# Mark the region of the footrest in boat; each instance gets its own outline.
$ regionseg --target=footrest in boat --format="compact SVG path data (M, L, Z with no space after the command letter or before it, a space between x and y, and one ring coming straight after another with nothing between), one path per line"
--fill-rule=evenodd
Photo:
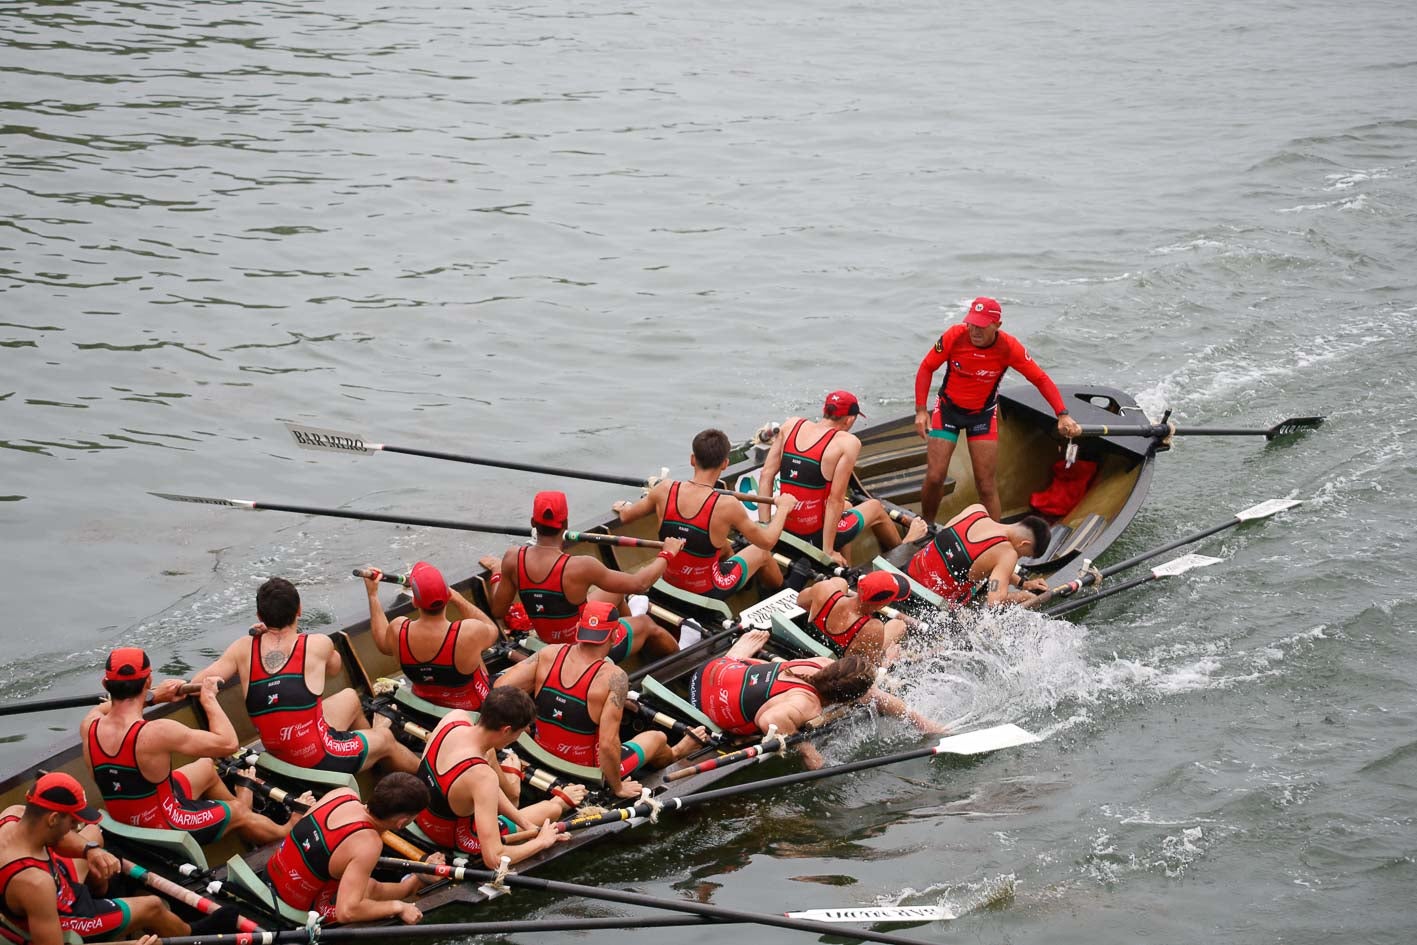
M603 775L599 767L585 766L566 761L552 754L537 743L529 733L523 733L516 742L518 750L538 765L552 770L592 787L597 787L603 784Z
M788 618L781 614L774 614L771 619L771 631L772 639L806 656L835 658L839 655L824 642L817 639Z
M279 760L268 752L262 752L256 760L256 767L260 770L283 780L323 790L316 791L317 795L336 788L349 788L358 795L360 792L355 775L299 767Z
M667 687L650 676L645 676L637 683L642 691L656 700L667 710L678 715L681 720L703 726L713 733L717 734L721 733L721 728L713 722L696 707L680 697Z
M723 601L677 588L660 578L653 586L650 592L680 604L689 606L703 613L713 615L713 620L732 620L732 613L727 604Z
M780 536L778 544L791 549L798 557L806 557L816 563L825 567L832 568L836 566L836 562L815 544L784 531Z
M910 583L913 595L929 605L942 609L945 605L944 598L917 582L906 573L889 562L882 556L877 556L873 561L874 569L886 571L905 577Z
M204 872L210 868L202 849L190 833L181 830L138 827L119 822L106 812L101 812L100 827L106 836L116 839L118 846L135 846L155 851L170 861L179 864L191 864Z
M309 915L307 911L297 909L281 900L270 886L262 880L255 870L240 856L233 856L227 863L226 883L235 889L245 898L264 907L295 926L303 926L307 923Z

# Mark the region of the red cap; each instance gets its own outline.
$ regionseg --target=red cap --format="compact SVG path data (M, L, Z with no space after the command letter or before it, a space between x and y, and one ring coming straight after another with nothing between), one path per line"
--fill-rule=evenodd
M903 576L887 571L873 571L860 578L857 587L857 593L871 608L879 608L909 597L911 590L910 582Z
M857 397L849 391L839 390L831 393L826 397L823 408L823 416L829 419L837 419L845 417L862 415Z
M987 297L978 297L970 303L967 314L964 320L966 324L982 327L998 324L1001 320L1001 307L997 300Z
M69 814L85 823L92 824L99 822L100 814L96 809L88 805L82 786L70 775L60 772L52 772L41 775L26 797L26 802L48 810Z
M129 681L149 678L151 674L151 665L143 649L136 647L122 647L112 651L107 660L104 677L105 681Z
M565 494L558 491L544 491L536 494L533 503L532 524L559 529L566 529L568 522L568 508Z
M609 640L619 620L619 613L613 605L604 601L588 601L582 609L575 639L581 643L600 644Z
M440 571L429 563L421 561L414 565L408 576L408 585L412 593L414 605L422 610L434 609L450 600L450 590Z

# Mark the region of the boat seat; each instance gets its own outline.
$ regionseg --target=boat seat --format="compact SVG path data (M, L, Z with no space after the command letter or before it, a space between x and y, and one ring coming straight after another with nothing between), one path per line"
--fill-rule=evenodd
M27 943L32 941L27 931L22 929L2 914L0 914L0 941ZM83 940L75 931L62 931L61 938L62 945L83 945Z
M259 770L286 781L321 789L316 791L317 795L337 788L349 788L359 795L360 791L355 775L300 767L287 763L276 758L268 752L261 752L256 761L256 766Z
M208 870L209 866L201 847L189 832L181 830L141 827L120 823L105 811L100 815L100 826L104 834L117 839L120 846L127 845L139 846L158 851L174 862L192 864L204 872Z
M714 734L720 734L722 729L688 701L681 698L667 687L650 676L645 676L637 684L645 694L651 696L669 710L678 714L681 719L704 727Z
M731 620L733 615L726 602L677 588L660 578L653 586L652 590L661 595L683 604L711 613L724 620Z
M807 656L816 656L836 658L838 654L834 650L805 631L790 619L781 614L774 614L771 619L771 631L772 639Z
M449 711L448 707L437 705L414 694L407 682L401 682L392 694L393 701L402 708L429 719L439 720ZM473 716L478 716L474 711Z
M896 574L905 577L911 585L912 595L918 597L924 602L936 608L945 608L945 601L941 596L920 584L903 571L892 564L882 556L877 556L873 561L874 568Z
M785 545L793 550L800 556L805 556L816 563L829 568L836 568L836 562L816 545L790 533L783 531L779 539L778 545Z
M552 754L537 743L529 733L523 733L518 739L516 744L519 751L524 752L526 757L534 761L539 765L593 787L597 787L603 784L603 775L599 767L584 766L564 760Z
M226 883L236 888L241 895L279 915L283 919L295 926L303 926L307 923L309 915L307 911L297 909L280 899L273 890L239 854L227 861Z

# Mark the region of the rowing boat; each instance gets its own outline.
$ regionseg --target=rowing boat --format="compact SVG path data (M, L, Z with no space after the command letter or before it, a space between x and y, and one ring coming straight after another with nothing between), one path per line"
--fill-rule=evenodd
M765 603L749 588L723 603L659 585L652 592L651 615L673 632L688 618L713 632L699 645L646 666L628 665L632 688L641 690L643 704L684 722L698 723L685 697L687 680L703 663L727 649L744 614L775 629L770 649L786 657L820 653L820 642L792 629L792 603L781 594ZM1054 537L1046 557L1030 563L1036 571L1066 582L1080 573L1125 530L1146 496L1159 441L1137 436L1107 436L1087 441L1085 457L1097 470L1076 506L1053 522ZM241 878L263 864L273 850L248 850L233 836L202 850L184 835L169 837L104 822L109 845L150 869L195 887L216 879L268 928L298 923L296 918L258 904L261 896L240 893ZM1029 512L1029 495L1045 487L1059 453L1052 412L1031 387L1000 393L998 484L1006 520ZM435 709L380 681L399 676L397 661L376 649L366 619L330 634L345 660L341 673L327 680L327 693L351 687L360 692L369 710L394 717L411 747L422 751L412 733L436 722ZM917 511L925 451L909 416L857 430L863 445L854 484L858 496L878 498L892 508ZM1115 423L1141 411L1130 396L1106 387L1062 387L1073 416L1082 424ZM98 796L75 734L53 755L0 782L0 807L18 802L39 769L67 771ZM959 444L939 519L943 521L977 500L965 443ZM518 865L522 873L542 868L550 860L638 825L634 820L594 826ZM660 802L703 790L737 770L724 767L672 782L655 772L641 781ZM257 769L267 782L297 792L311 786L318 794L341 781L294 770L263 757ZM653 550L582 542L568 548L569 553L598 555L611 566L632 571L651 558ZM443 883L428 888L418 902L425 913L451 903L479 902L489 894L471 885ZM248 753L259 754L259 742L245 712L240 687L230 684L219 696ZM745 454L727 471L727 482L743 494L757 493L756 475L766 451L761 445ZM786 535L776 551L786 566L802 558L821 571L830 571L835 565L807 544ZM649 538L656 532L653 519L622 525L613 517L583 531ZM530 761L546 779L594 776L594 772L570 770L529 746ZM458 582L456 588L486 610L489 597L488 575L481 571ZM884 566L869 531L852 544L853 567ZM147 715L200 725L195 702L156 706ZM504 647L487 658L493 673L520 654L517 647ZM627 736L649 725L645 718L626 713ZM406 599L388 611L391 618L409 613L413 606ZM756 742L751 738L722 744L724 751ZM708 747L687 762L713 756Z

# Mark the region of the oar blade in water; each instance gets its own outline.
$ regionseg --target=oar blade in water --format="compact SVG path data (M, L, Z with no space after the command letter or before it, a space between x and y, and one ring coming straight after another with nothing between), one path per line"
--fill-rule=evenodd
M949 908L942 906L895 906L891 907L864 907L828 908L789 912L784 915L788 917L828 923L920 922L947 921L958 917Z
M1178 576L1190 570L1222 563L1225 559L1194 553L1176 558L1157 567L1152 570L1152 575L1159 578L1163 577Z
M286 422L284 425L298 446L311 450L345 453L369 454L382 448L382 444L370 443L360 434L326 429L302 426Z
M942 738L933 750L934 755L944 753L962 755L980 754L1042 741L1038 736L1012 723L1007 723L987 728Z
M1302 500L1292 499L1271 499L1236 513L1235 517L1238 521L1243 522L1262 519L1302 504Z

